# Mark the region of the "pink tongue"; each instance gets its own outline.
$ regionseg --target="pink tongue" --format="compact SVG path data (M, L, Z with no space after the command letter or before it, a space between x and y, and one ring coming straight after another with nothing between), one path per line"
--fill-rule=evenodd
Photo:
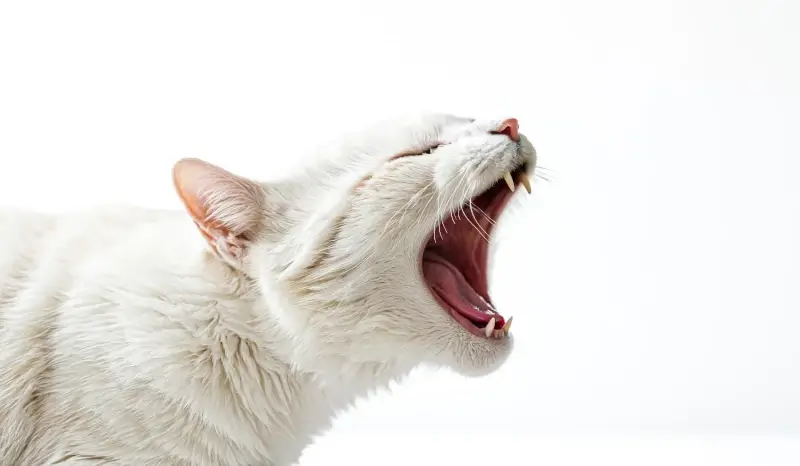
M504 325L504 318L496 313L492 315L485 313L491 308L474 290L457 268L445 259L435 253L426 251L423 257L423 272L426 280L431 289L454 310L474 323L485 326L493 316L496 321L495 327L499 329Z

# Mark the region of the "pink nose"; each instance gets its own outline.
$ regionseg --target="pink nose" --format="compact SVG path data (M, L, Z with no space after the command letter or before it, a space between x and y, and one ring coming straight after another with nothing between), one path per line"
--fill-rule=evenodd
M517 119L513 118L508 118L501 123L496 130L492 131L493 134L503 134L509 137L513 142L519 142L519 125Z

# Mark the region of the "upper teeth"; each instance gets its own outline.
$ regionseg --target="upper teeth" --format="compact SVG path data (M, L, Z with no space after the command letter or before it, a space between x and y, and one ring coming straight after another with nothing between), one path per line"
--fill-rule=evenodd
M512 176L510 172L506 172L504 175L504 179L510 190L513 192L515 191L515 183Z
M531 192L531 187L529 179L526 173L522 172L519 176L521 182L524 186L529 195Z
M531 194L531 187L529 178L525 172L521 172L518 177L520 181L523 185L528 193ZM511 191L514 192L515 190L515 182L511 172L507 172L502 176Z

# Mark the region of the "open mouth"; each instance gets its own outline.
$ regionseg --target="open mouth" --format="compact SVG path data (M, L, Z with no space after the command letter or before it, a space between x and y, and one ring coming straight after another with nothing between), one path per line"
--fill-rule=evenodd
M437 301L459 324L472 334L487 338L501 339L508 333L512 319L506 319L494 308L488 293L488 257L489 239L495 223L511 198L516 187L521 183L530 194L530 184L527 174L527 164L523 164L507 174L487 190L471 199L436 227L422 253L422 268L424 280Z

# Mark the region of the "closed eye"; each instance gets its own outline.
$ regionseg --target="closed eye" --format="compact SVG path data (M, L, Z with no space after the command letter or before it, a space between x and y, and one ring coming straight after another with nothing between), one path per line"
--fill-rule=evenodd
M387 161L389 162L404 157L427 155L431 154L439 147L447 143L442 142L436 142L427 145L421 148L407 150L394 155ZM361 188L373 175L368 174L358 182L354 189Z
M417 156L430 154L434 152L438 148L445 143L440 142L436 142L420 148L417 148L404 151L394 155L388 160L390 161L395 160L399 158L413 156Z

